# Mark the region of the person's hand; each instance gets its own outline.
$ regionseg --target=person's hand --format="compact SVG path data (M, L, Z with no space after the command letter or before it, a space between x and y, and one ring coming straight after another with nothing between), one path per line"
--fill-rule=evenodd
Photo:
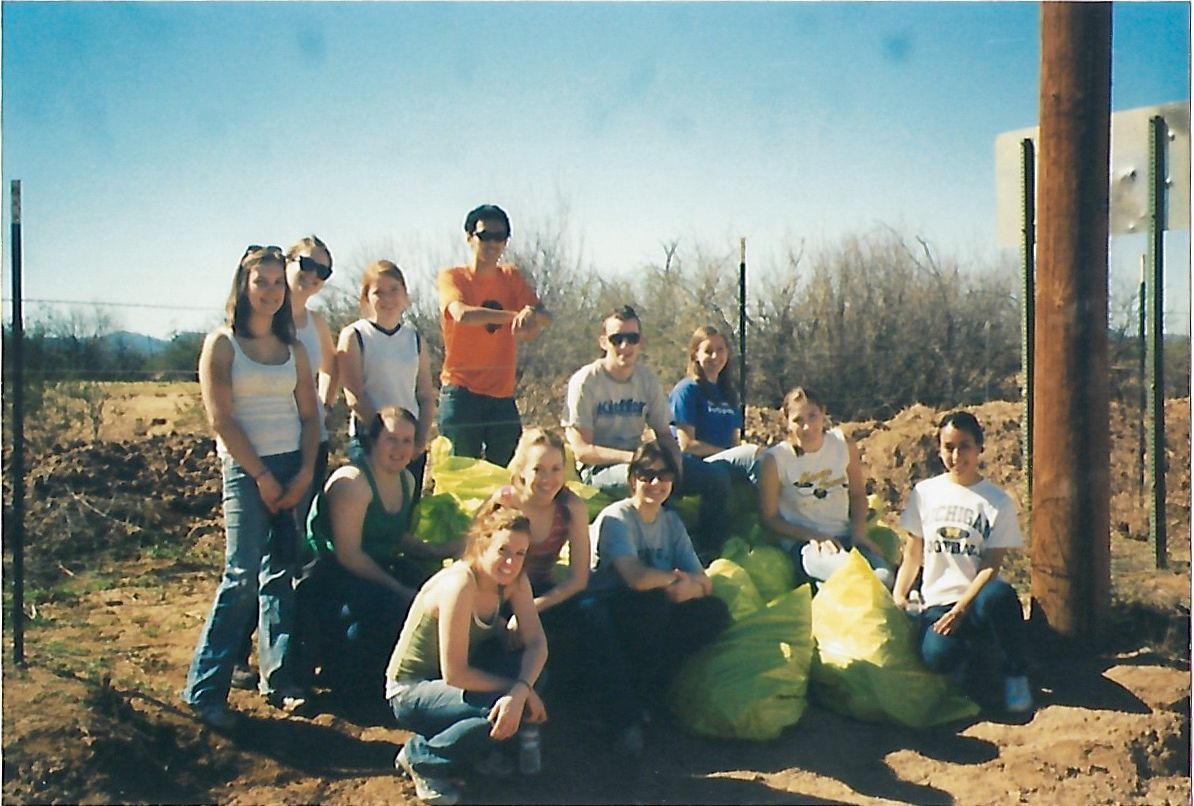
M277 502L277 511L296 507L310 488L313 475L313 471L307 470L298 473L288 484Z
M511 323L511 330L515 337L528 341L534 338L538 333L538 327L535 317L535 307L527 305L523 307L514 317Z
M534 689L530 689L527 695L525 706L525 718L528 723L535 724L544 723L547 719L547 712L544 704L538 693Z
M952 608L940 617L932 626L932 630L938 634L945 636L953 634L958 628L965 613L965 609L956 604Z
M275 513L281 509L280 501L283 497L284 491L281 485L268 469L256 478L255 482L263 503L271 514Z
M530 690L523 684L518 684L495 702L487 717L491 725L490 737L498 741L503 741L510 738L516 734L519 727L522 715L527 699L526 692Z
M901 609L906 609L907 603L907 599L906 595L900 594L893 591L893 598L895 605Z
M821 554L834 554L842 552L842 545L835 539L826 535L821 536L809 541L812 546L814 551Z

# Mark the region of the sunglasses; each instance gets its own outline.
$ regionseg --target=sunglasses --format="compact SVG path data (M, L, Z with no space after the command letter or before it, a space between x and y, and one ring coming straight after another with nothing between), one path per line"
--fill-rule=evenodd
M321 263L308 256L300 256L296 259L302 271L314 271L317 275L319 279L325 281L329 279L332 274L332 267Z
M635 471L634 475L638 479L649 483L657 480L665 482L673 482L676 476L672 471L664 469L640 469Z
M631 345L636 345L640 343L641 339L641 334L636 332L618 332L606 335L607 340L612 344L618 347L624 343Z
M256 257L260 259L273 255L282 256L282 251L281 247L276 245L264 246L254 244L247 246L240 262L242 266L245 261L251 257Z
M488 243L493 242L503 242L509 240L509 232L483 230L481 231L476 231L472 233L479 241Z

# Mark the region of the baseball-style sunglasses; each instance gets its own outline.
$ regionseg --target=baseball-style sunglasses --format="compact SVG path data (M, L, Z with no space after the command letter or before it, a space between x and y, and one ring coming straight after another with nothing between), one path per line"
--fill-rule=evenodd
M300 256L296 258L302 271L314 271L320 280L325 281L329 279L332 274L332 267L321 263L308 256Z
M636 332L618 332L606 335L607 340L612 344L616 346L621 346L624 342L631 345L639 344L641 340L641 334Z

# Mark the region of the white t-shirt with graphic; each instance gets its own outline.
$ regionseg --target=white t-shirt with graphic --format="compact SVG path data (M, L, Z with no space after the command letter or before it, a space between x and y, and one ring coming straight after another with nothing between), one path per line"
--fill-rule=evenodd
M985 479L971 486L960 485L943 474L916 484L900 520L900 528L924 540L922 594L926 606L953 604L961 598L978 573L984 552L989 549L1017 548L1023 545L1014 501L1005 491Z
M846 470L849 462L849 448L840 427L824 432L823 443L817 451L797 453L795 447L786 440L768 449L767 454L774 458L780 484L778 514L788 523L835 537L849 537L852 533L849 514L849 490Z

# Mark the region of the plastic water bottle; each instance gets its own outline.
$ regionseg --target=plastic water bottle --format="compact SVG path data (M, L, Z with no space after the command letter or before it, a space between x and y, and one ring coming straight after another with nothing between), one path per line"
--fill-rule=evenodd
M912 590L908 595L905 607L906 613L913 618L918 618L925 608L918 590Z
M519 772L524 775L538 775L541 771L541 739L538 725L528 724L523 726L519 732Z

